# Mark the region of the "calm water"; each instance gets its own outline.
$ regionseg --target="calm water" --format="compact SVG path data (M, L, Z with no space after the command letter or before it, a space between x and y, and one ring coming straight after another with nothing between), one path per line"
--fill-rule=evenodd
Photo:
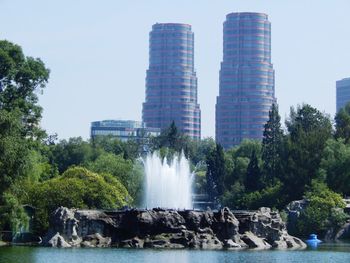
M150 263L160 263L164 262L169 263L186 263L197 262L204 263L208 262L212 263L239 262L239 263L256 262L270 263L277 262L328 262L350 262L350 243L345 244L330 244L324 245L316 250L290 251L230 251L168 250L155 250L147 249L143 250L131 249L64 249L33 247L0 247L0 263L59 263L63 262L76 263L85 263L106 262L111 263L115 262L122 263L135 263L139 262Z

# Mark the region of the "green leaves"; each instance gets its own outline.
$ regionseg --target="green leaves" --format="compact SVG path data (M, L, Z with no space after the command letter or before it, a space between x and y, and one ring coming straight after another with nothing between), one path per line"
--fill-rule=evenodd
M300 236L306 235L310 233L317 233L323 235L327 229L339 227L346 222L347 217L345 213L341 210L346 206L342 199L340 195L332 191L323 183L313 179L310 189L305 193L305 197L308 201L308 205L301 213L300 217L297 222L296 234Z
M20 47L7 41L0 41L0 106L0 110L12 111L17 110L21 113L21 118L24 128L23 135L33 139L40 138L44 135L38 127L41 116L42 108L37 104L38 98L36 94L38 88L43 89L47 84L49 76L49 71L41 60L30 57L25 57Z
M335 117L336 130L335 134L335 138L343 138L345 141L345 143L348 143L350 139L350 103L348 103L345 107L339 110Z
M50 213L60 206L79 208L100 209L107 209L118 208L130 204L132 200L124 186L114 177L108 174L101 173L101 174L94 173L82 167L74 167L69 169L60 176L31 186L28 190L29 194L29 202L37 208L39 212L36 224L38 231L45 231L48 225L48 220Z
M324 179L327 184L332 190L345 195L350 195L350 145L345 143L345 139L339 139L337 140L331 139L327 141L325 149L324 149L319 171L319 175Z

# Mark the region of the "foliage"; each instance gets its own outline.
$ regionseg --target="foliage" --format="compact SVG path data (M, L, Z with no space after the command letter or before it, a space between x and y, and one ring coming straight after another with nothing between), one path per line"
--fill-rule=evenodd
M249 191L255 191L260 190L260 189L262 185L261 176L261 172L259 167L259 163L255 150L252 153L247 169L247 173L245 182L246 190Z
M89 143L85 141L80 137L74 137L76 138L71 138L67 141L68 140L61 140L57 145L51 145L51 161L50 159L51 164L57 165L59 173L63 173L66 170L71 166L76 165L83 165L94 159L94 153L93 149Z
M286 140L286 154L284 158L286 162L285 167L285 171L281 179L289 199L289 201L294 200L301 199L306 187L310 185L312 179L316 178L317 173L321 160L323 150L328 139L331 138L332 132L332 126L329 117L323 114L309 105L304 105L298 107L296 112L292 107L290 117L286 122L289 134Z
M326 230L333 227L336 228L341 226L345 221L347 217L342 210L337 210L344 208L345 204L342 199L340 195L330 190L324 183L313 180L311 187L304 195L309 202L308 206L302 211L300 216L297 222L297 235L304 236L310 233L317 233L324 236Z
M257 209L264 206L269 207L281 208L284 203L282 192L282 187L281 183L277 182L274 186L270 186L258 191L247 192L244 186L238 182L237 182L231 187L230 191L226 191L223 197L223 205L227 206L234 209Z
M18 111L9 112L5 110L0 110L0 195L6 191L14 182L18 178L25 175L27 166L27 157L29 153L29 146L25 138L21 135L23 128L20 120ZM1 204L1 197L0 199L0 206Z
M128 177L133 165L131 161L129 160L125 160L122 155L116 155L109 153L104 153L99 156L98 156L96 160L92 162L89 162L85 165L88 169L97 173L108 173L114 176L120 180L122 184L126 186L128 181Z
M2 229L11 230L15 232L19 231L22 227L26 227L28 225L29 219L25 213L23 207L19 201L16 196L9 192L5 192L2 197L2 206L0 206L0 213L1 217L0 224L0 229Z
M17 110L20 112L22 124L23 124L23 135L29 138L43 137L43 133L38 126L41 117L42 108L37 104L38 100L37 93L38 89L43 89L48 81L49 75L49 70L45 68L44 64L39 58L35 59L31 57L25 57L20 46L19 46L7 41L0 41L0 110L4 110L10 112Z
M350 195L350 169L349 171L350 163L350 144L345 144L344 139L339 139L337 140L331 139L327 141L326 146L323 152L323 156L320 165L319 174L322 179L325 179L325 181L329 187L329 188L338 193L345 195Z
M129 195L125 187L114 177L106 173L98 174L92 172L82 167L74 167L69 169L60 176L32 186L31 189L28 189L29 195L28 201L37 208L37 215L36 230L40 232L48 228L48 220L50 213L60 206L64 206L70 208L110 209L124 206L132 202L132 199Z
M335 138L343 138L345 141L345 143L348 143L350 139L350 103L347 103L344 108L341 108L337 113L335 117L335 128L336 126Z
M283 164L282 160L283 154L283 143L284 137L283 132L281 128L280 118L277 105L273 104L271 109L269 112L269 118L267 122L264 127L263 137L262 144L262 159L263 163L264 183L267 185L272 185L276 179L282 175L282 168Z
M137 200L141 198L140 193L142 196L141 190L143 182L143 170L142 166L138 163L134 163L130 160L125 160L122 155L115 155L111 153L102 153L94 162L90 162L85 165L90 170L97 173L108 173L112 175L118 179L127 189L130 195Z
M225 164L224 155L223 149L221 145L217 144L216 147L209 152L206 159L207 167L207 173L206 177L207 181L207 190L209 197L212 201L216 202L220 196L224 193Z

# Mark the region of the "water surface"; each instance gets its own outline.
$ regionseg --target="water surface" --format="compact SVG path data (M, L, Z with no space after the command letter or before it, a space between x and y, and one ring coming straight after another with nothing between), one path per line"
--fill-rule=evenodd
M143 249L122 249L110 248L100 249L96 248L90 249L84 249L80 248L70 249L45 248L39 247L0 247L0 263L59 263L63 262L76 263L85 263L106 262L111 263L115 262L122 263L136 263L140 262L149 263L160 263L164 262L169 263L190 263L194 262L205 263L218 263L233 262L246 263L250 262L259 263L288 262L298 263L301 262L350 262L350 243L339 243L335 244L324 244L317 249L313 250L301 250L297 251L285 250L279 250L257 251L250 250L238 251L221 251L199 250L165 250Z

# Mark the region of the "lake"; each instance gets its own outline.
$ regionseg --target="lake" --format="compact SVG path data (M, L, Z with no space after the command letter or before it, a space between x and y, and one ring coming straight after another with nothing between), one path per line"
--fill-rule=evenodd
M287 250L278 250L256 251L252 250L236 251L187 250L165 250L143 249L124 249L110 248L100 249L96 248L90 249L81 248L69 249L48 248L38 247L0 247L0 263L61 263L65 262L74 263L89 263L106 262L111 263L115 262L122 263L136 263L140 262L147 263L160 263L164 262L169 263L188 263L197 262L204 263L208 262L213 263L237 262L241 263L256 262L262 263L285 262L291 262L295 263L302 262L328 262L350 262L350 243L338 243L336 244L322 244L319 248L311 250L311 249L295 251Z

